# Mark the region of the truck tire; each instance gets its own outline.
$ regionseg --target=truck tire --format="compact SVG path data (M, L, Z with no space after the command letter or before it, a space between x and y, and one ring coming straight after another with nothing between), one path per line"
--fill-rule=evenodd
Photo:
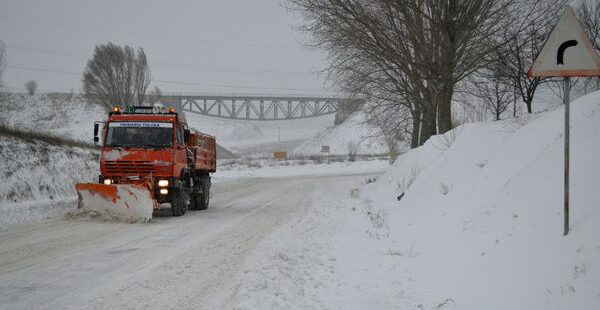
M195 210L205 210L208 208L210 196L210 185L211 185L209 176L202 176L198 183L199 190L193 196L191 208Z
M181 188L178 188L174 189L172 194L171 211L173 216L179 216L184 215L187 209L186 199L185 195L185 191Z
M202 185L202 194L200 198L201 198L199 202L199 210L205 210L207 209L209 205L210 195L210 188L211 184L210 177L206 176L203 180Z

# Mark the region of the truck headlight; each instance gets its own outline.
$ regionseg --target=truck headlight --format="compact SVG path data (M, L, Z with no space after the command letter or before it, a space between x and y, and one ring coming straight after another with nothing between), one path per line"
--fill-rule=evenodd
M161 187L165 187L169 185L169 181L167 180L159 180L158 182L158 186Z
M103 183L105 184L103 185L110 185L112 184L112 180L110 179L104 179Z
M164 195L168 194L168 190L166 189L160 189L160 194Z

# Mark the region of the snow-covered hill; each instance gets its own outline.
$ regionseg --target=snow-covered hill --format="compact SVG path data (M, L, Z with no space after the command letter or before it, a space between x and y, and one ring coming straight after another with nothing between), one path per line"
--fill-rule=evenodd
M83 97L77 95L61 94L44 94L31 96L20 94L13 94L7 103L0 105L0 122L13 129L29 131L40 132L66 138L92 143L94 121L105 119L106 112L99 106L87 103Z
M345 250L343 264L364 265L367 253L387 253L388 258L370 259L372 265L366 268L381 277L381 282L373 284L365 293L392 289L405 295L409 308L438 308L443 307L461 309L600 309L600 303L600 192L600 138L600 91L572 102L571 116L571 233L563 237L563 150L564 110L561 106L552 111L514 120L463 125L446 137L433 137L423 146L400 156L391 169L365 193L366 217L362 225L347 234L349 250ZM358 276L365 271L348 268L349 277ZM404 198L396 200L404 191ZM396 283L388 287L385 283Z
M300 143L328 127L333 125L333 115L328 115L320 117L295 120L275 121L256 121L234 120L223 119L187 113L186 116L190 126L204 132L212 134L216 136L219 143L235 153L242 156L261 156L265 154L272 155L272 150L286 150L290 151Z
M323 145L329 145L331 155L347 155L349 151L349 144L353 144L358 146L358 154L382 154L388 152L388 147L385 142L379 129L365 122L365 115L363 111L358 111L353 114L341 124L337 126L332 126L318 133L308 140L293 150L292 154L303 155L309 155L320 154Z

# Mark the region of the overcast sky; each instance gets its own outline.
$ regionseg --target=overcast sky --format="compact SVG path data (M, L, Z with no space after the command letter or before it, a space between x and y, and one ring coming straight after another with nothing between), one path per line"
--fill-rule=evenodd
M79 0L0 0L0 38L7 46L8 66L3 77L4 82L15 91L23 91L23 84L30 79L37 80L40 91L81 91L81 73L92 54L95 45L111 41L117 44L143 47L150 61L153 79L152 85L156 85L164 92L257 93L315 94L332 92L325 89L323 76L315 73L327 66L324 53L303 46L309 39L294 28L302 23L282 6L283 0L197 0L144 1L106 0L99 1Z

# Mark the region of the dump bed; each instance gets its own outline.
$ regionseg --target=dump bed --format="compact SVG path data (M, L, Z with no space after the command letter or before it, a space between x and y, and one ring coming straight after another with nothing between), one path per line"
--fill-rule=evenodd
M215 137L213 136L194 131L190 132L190 137L188 147L194 154L194 170L197 170L211 172L216 172L216 146Z

